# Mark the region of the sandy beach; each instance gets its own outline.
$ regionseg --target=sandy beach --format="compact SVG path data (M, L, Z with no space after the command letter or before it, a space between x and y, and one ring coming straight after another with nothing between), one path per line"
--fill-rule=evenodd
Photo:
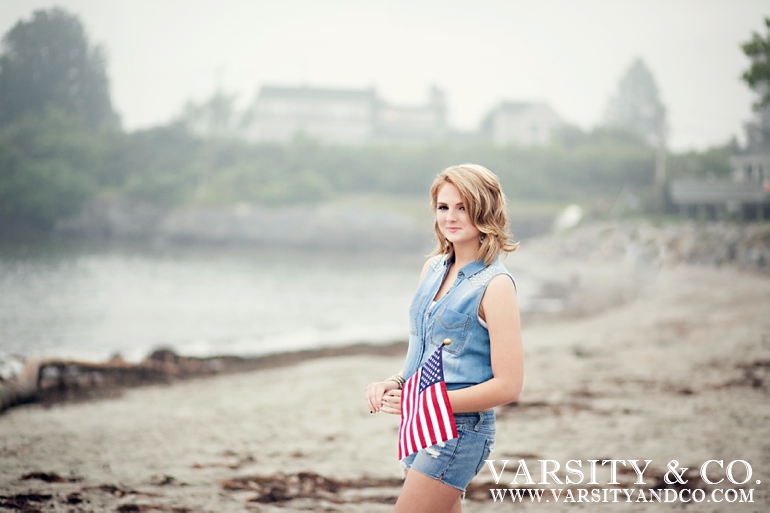
M730 268L666 263L652 273L621 260L560 259L534 244L509 257L536 272L546 273L570 292L567 310L524 319L525 384L520 403L498 408L496 444L492 455L500 472L503 460L510 460L498 485L490 468L483 468L468 490L464 512L490 512L523 510L562 511L569 507L599 511L768 511L770 476L770 275ZM365 385L399 370L404 355L396 356L354 355L317 359L269 369L128 389L119 397L91 402L19 406L0 415L0 509L31 511L160 511L193 512L280 511L389 512L401 485L396 445L398 417L369 413L363 398ZM563 479L567 461L600 460L596 484L555 484L528 486L518 477L518 488L572 489L577 499L578 489L663 488L667 465L676 459L689 483L667 488L701 490L709 499L716 488L752 491L753 502L628 502L622 493L616 502L560 502L494 501L489 488L510 488L519 460L524 460L539 484L542 460L556 460L563 468L555 474ZM707 484L697 474L707 460L744 461L751 465L752 477L744 484ZM622 465L613 485L606 460L651 460L642 487L631 467ZM725 477L724 469L713 463L709 467L713 481ZM743 482L745 464L734 465L734 479Z

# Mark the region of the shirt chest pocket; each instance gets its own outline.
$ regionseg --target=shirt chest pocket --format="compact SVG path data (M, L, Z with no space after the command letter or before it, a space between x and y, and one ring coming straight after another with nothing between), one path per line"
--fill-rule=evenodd
M444 306L437 314L436 320L433 324L431 336L431 344L435 347L443 343L444 339L450 339L451 343L443 349L446 353L457 356L461 353L466 343L467 338L472 317Z

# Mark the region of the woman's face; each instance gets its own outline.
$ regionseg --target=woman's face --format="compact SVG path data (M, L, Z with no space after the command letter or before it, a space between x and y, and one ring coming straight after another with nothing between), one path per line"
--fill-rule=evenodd
M457 187L453 184L448 182L442 185L439 190L437 195L436 214L437 223L440 231L445 238L456 246L464 244L473 244L478 245L480 232L473 224L470 219L465 205Z

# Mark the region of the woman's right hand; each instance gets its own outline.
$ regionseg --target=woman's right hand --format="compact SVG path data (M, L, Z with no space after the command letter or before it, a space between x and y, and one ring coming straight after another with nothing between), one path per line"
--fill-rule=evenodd
M369 407L370 413L375 413L381 411L383 400L384 395L392 390L398 389L398 385L395 381L389 380L379 382L373 382L368 385L366 389L366 400Z
M394 389L385 394L383 398L381 411L385 413L396 415L401 415L401 395L402 391L399 389Z

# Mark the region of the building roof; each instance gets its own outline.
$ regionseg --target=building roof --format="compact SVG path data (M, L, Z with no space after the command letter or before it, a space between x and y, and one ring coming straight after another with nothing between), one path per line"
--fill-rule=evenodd
M539 104L532 102L516 102L504 101L499 104L499 106L493 110L503 112L510 113L517 113L527 110Z
M688 179L671 180L669 189L672 202L678 205L693 205L713 203L742 202L761 203L767 201L769 196L758 182L743 183L726 180L715 180L707 181Z
M342 89L318 88L305 86L295 87L273 86L262 86L259 93L259 98L291 98L338 100L376 101L376 93L374 89Z

